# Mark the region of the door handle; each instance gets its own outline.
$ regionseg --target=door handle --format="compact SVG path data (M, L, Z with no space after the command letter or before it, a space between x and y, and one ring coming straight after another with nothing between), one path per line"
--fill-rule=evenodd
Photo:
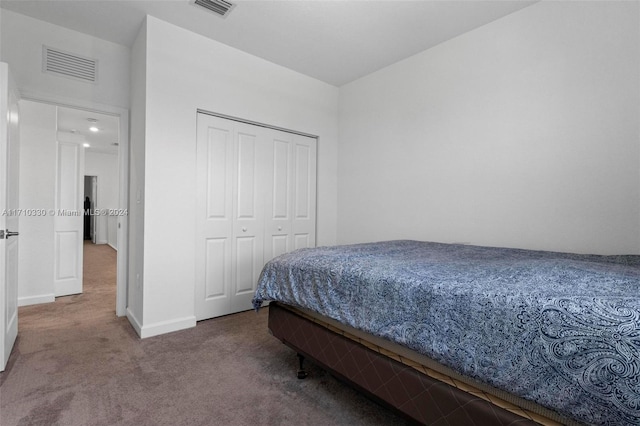
M19 234L19 232L17 232L9 231L8 228L5 232L5 230L0 230L0 239L7 239L12 236L18 236Z

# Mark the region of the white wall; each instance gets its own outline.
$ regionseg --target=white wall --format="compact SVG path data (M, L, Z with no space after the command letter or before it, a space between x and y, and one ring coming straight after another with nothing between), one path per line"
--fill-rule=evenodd
M40 99L54 96L57 100L68 99L73 105L78 100L129 109L129 89L130 49L126 47L3 9L0 18L0 60L9 63L21 92L23 96L34 97ZM98 60L98 84L93 84L79 81L42 72L42 50L44 45Z
M347 85L340 89L340 113L338 241L344 243L402 238L576 252L640 254L639 38L638 2L541 2Z
M96 210L117 210L119 203L119 179L118 158L117 154L112 154L88 151L85 151L85 175L90 176L97 176L98 188ZM96 217L96 244L110 244L113 248L117 248L116 235L117 219L116 215L110 216L101 215Z
M56 107L52 105L20 100L20 178L19 205L21 209L34 209L47 211L46 215L38 216L22 215L19 220L20 242L19 246L18 297L20 306L54 301L54 259L53 255L54 245L54 216L48 213L49 209L55 209L56 155L57 150L56 141Z
M143 337L195 325L194 307L195 239L194 215L196 199L196 112L198 108L312 134L319 135L318 194L318 218L317 235L319 244L330 244L336 241L336 193L337 111L338 89L331 86L148 16L146 38L146 127L144 137L144 261L143 280L144 310L141 333ZM132 129L136 126L133 115L140 106L132 108ZM134 63L139 53L134 45ZM139 80L134 85L145 84Z

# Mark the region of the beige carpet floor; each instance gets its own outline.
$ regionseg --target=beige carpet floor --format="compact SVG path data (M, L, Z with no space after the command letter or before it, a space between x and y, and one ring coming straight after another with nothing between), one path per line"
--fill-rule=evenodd
M127 319L115 317L115 251L108 246L87 244L85 248L84 294L58 298L54 303L22 307L19 311L19 336L5 372L0 373L0 425L306 425L393 425L406 423L392 412L376 404L313 365L308 363L309 377L303 381L296 378L297 360L294 352L269 335L267 329L267 309L246 312L201 322L195 328L142 340L138 338Z

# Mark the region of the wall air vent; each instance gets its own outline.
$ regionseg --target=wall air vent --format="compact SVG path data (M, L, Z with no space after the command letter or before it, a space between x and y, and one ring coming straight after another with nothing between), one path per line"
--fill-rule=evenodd
M43 45L43 72L63 76L90 83L97 83L98 61L94 59L77 55L72 53L66 52Z
M226 17L235 6L236 5L232 3L224 0L193 0L193 4L204 8L212 12L221 17Z

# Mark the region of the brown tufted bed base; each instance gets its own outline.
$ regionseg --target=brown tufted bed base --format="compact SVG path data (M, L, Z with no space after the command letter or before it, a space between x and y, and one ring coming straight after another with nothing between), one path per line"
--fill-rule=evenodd
M439 425L542 425L575 424L540 406L469 380L423 356L394 343L364 333L308 311L273 302L269 306L269 329L273 335L302 356L310 359L336 376L380 403L394 409L404 417L420 424Z

